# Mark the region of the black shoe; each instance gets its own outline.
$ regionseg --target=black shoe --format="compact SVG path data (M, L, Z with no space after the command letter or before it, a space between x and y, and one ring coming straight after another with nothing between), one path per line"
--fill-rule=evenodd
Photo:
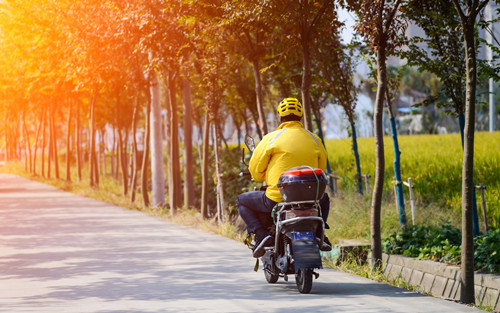
M322 246L321 244L320 250L323 251L327 252L332 250L332 246L330 241L329 241L328 237L324 236Z
M269 247L273 246L273 237L269 235L268 235L263 238L257 235L254 251L253 249L253 257L257 258L262 257L265 253L265 247Z

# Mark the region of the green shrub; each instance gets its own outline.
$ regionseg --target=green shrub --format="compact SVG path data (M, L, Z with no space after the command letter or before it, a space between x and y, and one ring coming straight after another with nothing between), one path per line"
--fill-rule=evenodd
M439 227L421 226L407 226L404 231L394 232L387 237L383 242L384 248L384 252L391 254L402 254L406 256L415 257L419 259L432 259L434 260L453 263L456 257L460 258L460 251L457 256L454 246L460 246L461 235L459 230L450 224L446 223Z
M461 232L458 228L454 227L449 224L444 224L440 227L418 226L409 226L403 231L391 233L388 237L383 240L383 249L385 253L392 254L399 254L420 259L427 259L454 264L460 264L461 258ZM500 229L496 229L488 233L483 234L474 238L474 261L476 270L482 270L489 273L500 273Z
M490 273L500 273L500 228L494 230L482 235L475 238L474 247L474 261L476 269L483 269Z

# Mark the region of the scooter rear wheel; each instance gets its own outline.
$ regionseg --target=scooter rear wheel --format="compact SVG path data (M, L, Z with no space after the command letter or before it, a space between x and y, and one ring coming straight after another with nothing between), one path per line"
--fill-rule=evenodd
M268 283L276 283L278 281L279 277L279 276L280 275L276 274L270 272L272 271L264 269L264 271L265 277Z
M296 275L295 273L296 284L298 289L300 293L306 294L310 292L312 288L312 284L313 270L311 269L305 268L307 269L299 269L298 273Z

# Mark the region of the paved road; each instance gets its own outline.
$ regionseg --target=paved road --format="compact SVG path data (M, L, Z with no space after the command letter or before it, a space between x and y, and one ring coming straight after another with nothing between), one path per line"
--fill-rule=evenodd
M6 174L0 174L0 312L306 312L482 312L476 309L455 303L422 295L329 269L320 270L320 279L314 282L311 294L303 296L297 292L293 279L287 283L281 280L276 284L266 284L262 271L253 272L254 261L245 245L226 238L170 223L155 217L64 192L49 186Z

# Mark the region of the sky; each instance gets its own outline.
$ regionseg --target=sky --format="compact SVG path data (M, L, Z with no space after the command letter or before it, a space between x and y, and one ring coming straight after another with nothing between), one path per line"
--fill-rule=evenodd
M350 127L348 121L342 108L334 105L328 105L324 113L325 120L329 122L325 126L325 137L329 139L348 138L348 128ZM372 123L372 118L370 114L373 109L372 101L366 96L359 93L356 108L357 117L356 122L356 129L359 137L366 137L373 136ZM354 18L354 14L340 8L339 11L339 20L345 23L345 26L341 34L344 45L348 43L352 40L354 31L353 28L355 23ZM362 73L366 69L358 68Z
M340 7L339 12L339 20L345 23L345 27L342 32L342 36L344 43L349 43L353 37L354 15L346 10Z

